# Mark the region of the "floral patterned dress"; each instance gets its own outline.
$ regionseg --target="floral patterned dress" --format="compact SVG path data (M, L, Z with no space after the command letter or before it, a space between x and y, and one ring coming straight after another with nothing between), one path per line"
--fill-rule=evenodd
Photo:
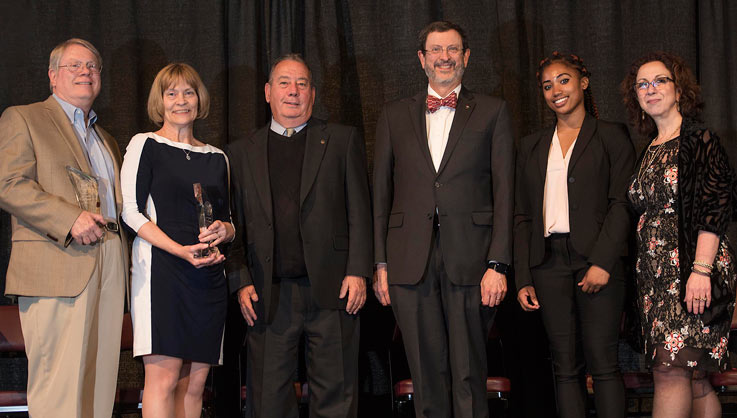
M681 294L678 237L678 166L679 137L662 144L649 147L637 170L628 190L628 197L636 211L641 214L637 226L637 259L636 266L638 298L646 358L651 366L659 364L688 368L695 370L711 371L723 369L727 362L727 340L730 324L727 320L706 326L699 315L689 313L681 302L685 296ZM734 269L724 238L721 243L715 259L715 269L725 271L727 277L734 275Z

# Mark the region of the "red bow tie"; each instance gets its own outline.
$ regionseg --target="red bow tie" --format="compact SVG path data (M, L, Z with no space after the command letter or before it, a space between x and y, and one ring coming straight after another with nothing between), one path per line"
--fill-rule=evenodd
M427 109L430 113L434 113L436 111L441 107L446 106L455 109L457 104L457 96L455 92L453 92L445 98L441 99L428 94L426 101L427 101Z

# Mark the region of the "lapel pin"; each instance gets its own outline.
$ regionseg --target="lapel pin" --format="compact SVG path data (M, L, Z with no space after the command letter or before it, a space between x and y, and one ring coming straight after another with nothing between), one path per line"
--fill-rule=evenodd
M324 145L326 141L324 140L326 139L322 139L321 138L320 143Z
M466 110L470 109L470 105L466 104L465 107Z

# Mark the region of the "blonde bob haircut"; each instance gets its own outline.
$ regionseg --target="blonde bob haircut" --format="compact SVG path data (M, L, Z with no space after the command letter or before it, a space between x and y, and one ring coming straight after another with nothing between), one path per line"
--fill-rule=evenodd
M203 119L207 117L209 113L210 101L209 95L207 90L199 75L193 67L185 63L171 63L164 67L157 75L154 80L149 94L147 106L148 115L151 121L158 126L163 125L164 105L163 98L165 91L180 81L184 82L194 89L198 98L198 106L196 119Z

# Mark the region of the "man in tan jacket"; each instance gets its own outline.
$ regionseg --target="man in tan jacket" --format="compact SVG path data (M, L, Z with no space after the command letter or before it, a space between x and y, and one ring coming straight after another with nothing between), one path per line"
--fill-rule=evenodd
M114 401L128 263L127 246L117 221L121 208L119 173L121 157L116 141L99 126L92 105L100 90L101 56L92 44L80 39L70 39L57 46L51 53L48 73L53 94L46 101L6 109L0 118L0 207L12 215L12 248L6 280L6 295L17 295L28 360L28 402L30 415L34 417L110 417ZM67 171L68 166L93 176L98 180L99 212L81 209Z

